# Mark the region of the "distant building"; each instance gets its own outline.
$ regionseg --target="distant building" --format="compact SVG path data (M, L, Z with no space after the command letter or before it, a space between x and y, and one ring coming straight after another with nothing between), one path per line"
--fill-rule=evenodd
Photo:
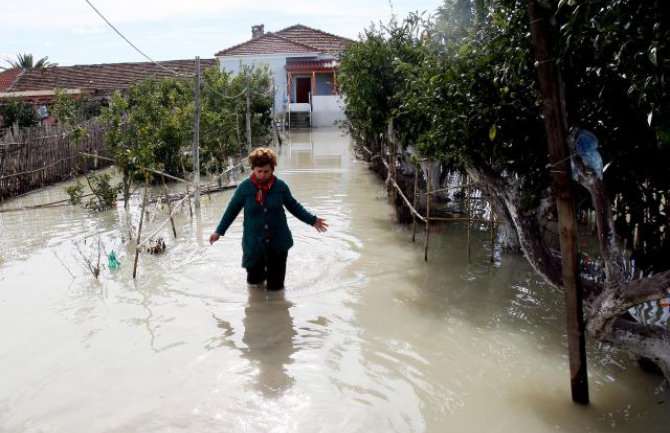
M275 96L274 105L276 115L288 114L290 119L291 113L309 113L309 120L312 126L332 125L335 121L343 118L342 102L337 82L337 73L339 66L339 57L352 40L298 24L273 33L264 31L264 25L256 25L252 27L252 38L245 42L223 50L215 54L220 62L222 70L237 74L243 65L267 65L273 75Z
M0 72L0 92L5 92L7 88L9 88L16 80L20 76L23 71L19 68L12 68Z
M88 95L97 99L107 98L116 91L125 91L134 83L152 77L160 79L178 74L195 74L195 60L172 60L174 61L148 62L121 63L63 66L6 71L0 74L0 99L16 98L33 103L37 105L48 104L53 101L57 88L71 95ZM216 66L216 59L201 59L201 68L211 68ZM6 73L14 71L13 76Z

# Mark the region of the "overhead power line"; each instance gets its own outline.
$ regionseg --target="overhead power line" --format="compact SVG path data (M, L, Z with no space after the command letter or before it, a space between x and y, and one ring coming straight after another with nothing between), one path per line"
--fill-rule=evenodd
M154 60L134 44L117 29L94 5L88 0L84 0L96 13L102 19L107 23L107 25L135 50L145 58L164 70L178 77L191 77L195 74L180 74L175 71L168 68ZM220 96L225 99L235 99L240 97L251 89L246 86L239 94L230 96L224 94L217 89L205 82L203 82L204 86L209 88Z
M134 44L119 31L89 0L84 0L118 35L140 54L151 62L155 64L161 68L169 72L178 76L176 72L162 65L154 60L146 54Z
M134 49L140 54L154 64L176 76L186 76L191 77L195 74L179 74L175 71L171 70L154 60L145 53L134 44L117 29L89 0L84 0L109 26L112 29L125 41ZM203 84L212 90L217 93L225 99L233 99L238 98L246 92L246 88L241 92L237 95L231 96L226 95L220 92L216 89L206 83Z

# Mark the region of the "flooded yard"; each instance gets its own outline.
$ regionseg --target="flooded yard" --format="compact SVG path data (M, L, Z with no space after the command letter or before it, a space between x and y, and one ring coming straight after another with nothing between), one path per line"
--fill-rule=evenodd
M324 235L288 216L296 244L289 254L285 291L269 293L247 286L241 262L241 214L223 239L210 247L208 241L233 190L202 197L202 208L191 217L186 207L176 215L176 240L168 224L159 234L168 245L164 255L140 254L137 280L132 280L133 245L128 239L129 227L138 227L138 198L127 212L122 205L100 214L71 205L0 213L0 432L351 432L668 432L670 393L660 377L643 373L626 354L587 340L591 405L583 408L571 403L562 294L543 284L522 257L502 255L491 266L489 233L474 234L472 264L468 264L465 226L458 224L433 226L428 262L424 262L422 242L411 243L411 228L395 225L383 184L351 152L350 139L339 130L326 128L294 133L280 149L277 175L288 183L297 199L331 225ZM61 184L3 204L2 209L26 207L67 198ZM122 265L117 271L104 267L97 281L84 265L84 258L96 260L99 247L105 253L115 250ZM157 210L155 220L142 229L151 234L166 218L167 209Z

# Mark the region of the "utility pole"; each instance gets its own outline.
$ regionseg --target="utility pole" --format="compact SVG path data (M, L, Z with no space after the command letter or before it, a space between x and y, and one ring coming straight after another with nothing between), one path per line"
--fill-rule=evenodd
M275 102L276 96L276 89L274 77L273 77L271 81L272 89L272 119L273 123L275 122L276 110L276 106Z
M200 113L201 109L200 102L200 90L201 78L200 59L198 55L195 59L195 111L193 149L194 185L195 190L194 193L195 205L196 209L200 209L200 170L199 165L200 161L199 154L199 133Z
M252 146L251 127L251 111L250 94L249 71L246 71L245 81L246 97L246 107L247 105L246 114L246 124L247 142L247 146L250 154Z
M550 160L556 197L560 246L562 261L562 271L565 301L572 398L574 402L586 405L589 401L588 384L585 348L585 333L583 316L582 293L579 276L576 234L576 215L570 174L569 153L566 143L567 131L567 122L561 82L549 42L548 28L549 24L549 13L539 5L538 0L528 0L530 25L539 83L543 101L543 112L548 143Z

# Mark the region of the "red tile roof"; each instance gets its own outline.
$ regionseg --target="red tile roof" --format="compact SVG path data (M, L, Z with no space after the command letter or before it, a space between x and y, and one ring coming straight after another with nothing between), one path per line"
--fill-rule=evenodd
M263 54L296 54L319 53L337 55L344 51L344 49L352 40L298 24L273 33L268 32L261 36L221 51L214 55L219 56L254 55Z
M276 34L296 42L304 44L318 49L320 52L335 55L342 53L348 44L352 43L352 40L338 36L299 24L278 31Z
M19 68L13 68L0 72L0 92L3 92L12 85L12 84L21 73L23 71Z
M314 48L271 33L265 33L265 34L217 53L216 56L230 56L247 55L270 54L314 54L320 51Z
M115 90L122 90L127 88L135 82L152 77L161 78L183 73L188 74L194 73L195 65L194 60L159 61L160 66L150 62L103 64L67 66L59 66L40 69L33 69L27 70L4 92L13 92L62 89L92 89L99 93L110 93ZM201 59L201 68L215 67L217 63L215 59Z

